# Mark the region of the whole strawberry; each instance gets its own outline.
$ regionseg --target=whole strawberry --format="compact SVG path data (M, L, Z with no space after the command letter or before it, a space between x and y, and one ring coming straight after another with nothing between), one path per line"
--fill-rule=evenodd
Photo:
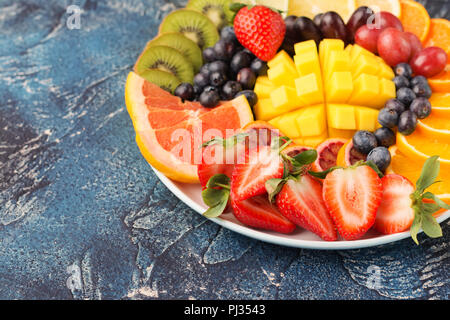
M234 27L236 35L240 43L252 52L259 58L264 61L268 61L274 57L278 49L281 45L284 39L286 29L284 21L280 14L265 6L255 6L250 9L247 7L243 7L236 15L234 21Z

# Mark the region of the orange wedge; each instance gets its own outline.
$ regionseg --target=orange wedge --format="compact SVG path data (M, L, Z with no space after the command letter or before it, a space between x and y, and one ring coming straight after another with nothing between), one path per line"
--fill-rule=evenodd
M428 82L433 92L439 92L443 93L450 92L450 64L447 64L445 68L442 72L437 75L433 77L428 79Z
M423 164L424 164L425 160L421 161L413 161L408 157L399 151L396 146L392 146L389 150L391 154L391 164L385 173L395 173L403 176L409 179L414 185L420 176ZM433 193L446 203L450 204L450 173L445 171L441 168L440 172L436 181L442 181L432 185L426 190Z
M423 42L426 38L428 34L430 27L430 17L427 11L424 6L419 3L415 1L409 0L400 0L401 10L401 21L403 25L404 31L410 32L416 35Z
M442 48L450 55L450 21L445 19L430 19L430 28L427 37L424 42L424 47L437 46Z

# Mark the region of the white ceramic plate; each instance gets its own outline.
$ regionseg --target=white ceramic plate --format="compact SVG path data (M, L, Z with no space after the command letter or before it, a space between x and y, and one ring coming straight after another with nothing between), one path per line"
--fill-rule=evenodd
M223 227L252 238L271 243L285 246L312 249L332 250L355 249L375 246L389 243L410 237L409 231L390 235L383 235L371 229L362 239L350 241L341 240L339 241L325 241L321 239L316 235L306 230L299 228L291 234L286 235L274 232L258 230L245 226L236 220L231 212L221 214L221 218L209 219ZM203 202L201 196L201 188L199 184L186 184L173 181L152 167L157 176L168 189L183 202L199 214L202 214L207 208ZM450 210L439 216L437 220L440 223L450 217Z

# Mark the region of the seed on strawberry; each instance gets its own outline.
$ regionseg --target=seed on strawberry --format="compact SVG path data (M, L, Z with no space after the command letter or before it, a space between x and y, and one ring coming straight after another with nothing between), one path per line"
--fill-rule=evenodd
M267 7L258 5L251 8L244 7L237 12L234 21L234 26L236 37L243 46L247 48L263 61L267 61L273 58L283 42L286 30L286 27L282 16L278 13Z

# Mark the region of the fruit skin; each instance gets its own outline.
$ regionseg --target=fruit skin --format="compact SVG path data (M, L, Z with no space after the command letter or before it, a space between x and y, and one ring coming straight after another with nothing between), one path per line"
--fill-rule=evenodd
M398 125L398 132L406 136L411 134L414 132L417 125L417 117L415 113L410 110L406 110L399 116Z
M399 100L405 107L409 107L409 106L411 103L416 97L416 95L412 89L408 88L399 88L401 89L397 90L397 100Z
M410 58L412 58L416 53L420 52L423 48L423 46L419 38L414 34L410 32L405 32L404 35L408 38L411 48L411 54Z
M237 74L240 70L244 68L249 67L252 62L251 56L248 53L244 51L240 51L235 54L231 60L230 65L231 70L235 73Z
M230 100L234 98L241 90L242 92L242 87L239 82L235 81L227 81L222 88L221 93L223 99L226 100Z
M393 66L403 62L408 62L410 58L411 54L411 46L406 36L405 37L403 32L395 28L385 28L380 34L377 41L377 48L379 54L388 65Z
M314 163L313 168L318 171L324 171L334 166L336 166L338 153L345 144L347 140L338 138L331 138L333 139L328 139L323 142L316 148L318 156Z
M256 105L258 101L258 98L254 91L250 90L243 90L239 92L234 96L237 97L243 95L247 98L248 104L249 102L250 107L252 107Z
M378 122L383 126L389 128L393 128L397 125L398 121L399 114L393 109L384 108L382 109L381 109L378 115Z
M220 96L218 91L216 88L212 87L206 87L202 93L200 94L199 101L201 105L207 108L211 108L215 107L219 104L220 100Z
M374 133L375 136L377 140L379 146L383 146L387 148L395 144L396 140L396 137L394 131L389 128L385 127L382 127L377 129Z
M266 181L273 178L282 178L284 169L283 160L276 151L272 150L270 146L258 146L256 148L246 151L238 161L233 170L231 182L231 192L234 193L235 200L240 201L256 196L266 193L265 184Z
M318 46L323 37L322 33L320 30L315 24L312 20L307 17L301 16L303 17L298 17L295 22L295 30L297 34L301 37L301 41L314 40Z
M237 80L241 85L244 89L253 89L255 85L256 81L256 76L254 72L249 68L243 68L238 72L237 76Z
M432 109L431 104L428 99L423 97L419 97L419 98L414 99L410 106L410 110L414 113L415 113L418 119L423 119L429 116L431 112Z
M267 75L267 72L268 68L267 63L258 58L255 58L252 62L250 66L251 70L258 76L263 76Z
M397 99L394 98L387 101L385 105L385 108L394 110L399 114L401 114L406 108L404 104Z
M354 37L355 39L355 43L359 45L373 53L377 55L378 51L377 43L379 35L381 32L381 30L376 28L372 28L368 25L362 25L356 32Z
M281 15L266 7L262 6L255 6L249 10L247 7L243 7L236 15L234 21L234 27L237 38L242 45L247 48L259 58L264 61L272 59L283 42L286 30L285 24ZM257 22L257 28L254 27Z
M447 55L445 51L441 48L437 47L427 47L418 53L411 59L410 63L413 70L416 75L422 75L428 78L432 77L438 74L443 71L446 65L447 61Z
M394 77L393 82L395 83L396 89L397 90L404 87L409 87L410 85L408 78L404 77L406 76L399 75Z
M216 56L215 51L213 47L209 47L204 49L202 53L203 59L205 63L212 62L216 60Z
M343 40L347 45L348 41L348 37L347 30L345 24L340 15L333 11L326 12L321 18L320 27L319 28L324 38L333 39L339 39Z
M375 163L375 164L381 172L385 172L385 171L390 164L391 160L391 156L387 148L383 146L382 146L374 148L370 151L367 157L367 161L371 161Z
M174 94L184 100L192 101L195 97L194 89L192 85L189 83L182 83L175 89Z
M377 141L375 135L371 132L364 130L360 130L355 133L355 134L352 139L353 143L353 146L357 151L367 155L371 150L377 147Z
M406 178L397 174L386 174L381 180L383 188L382 199L377 211L374 227L376 230L384 234L391 234L405 231L409 229L414 219L414 211L411 207L413 202L410 198L410 194L414 192L414 185Z
M276 205L283 216L297 225L318 235L324 240L329 241L337 241L337 232L333 222L329 214L322 196L322 184L309 175L302 175L295 180L291 179L288 180L276 198Z
M412 89L416 96L417 97L419 97L430 98L432 94L432 90L428 83L429 82L420 82L422 83L418 83L412 86Z
M375 171L366 165L353 168L337 169L328 174L323 183L323 198L327 208L341 236L346 240L355 240L361 237L371 228L375 221L376 215L382 196L382 184L381 180Z
M348 21L346 25L346 26L348 33L348 39L350 43L354 43L355 39L355 35L358 29L364 25L366 25L369 19L374 13L369 7L365 6L361 6L356 10L354 12Z
M394 15L389 12L383 11L374 14L374 15L370 22L372 27L379 28L377 29L383 30L387 28L394 28L400 31L403 31L403 26L400 20Z
M296 229L296 225L281 215L281 214L275 206L270 204L266 195L259 196L240 201L236 199L235 195L231 191L230 196L232 211L237 220L246 225L256 228L271 230L282 233L287 234L292 232Z

